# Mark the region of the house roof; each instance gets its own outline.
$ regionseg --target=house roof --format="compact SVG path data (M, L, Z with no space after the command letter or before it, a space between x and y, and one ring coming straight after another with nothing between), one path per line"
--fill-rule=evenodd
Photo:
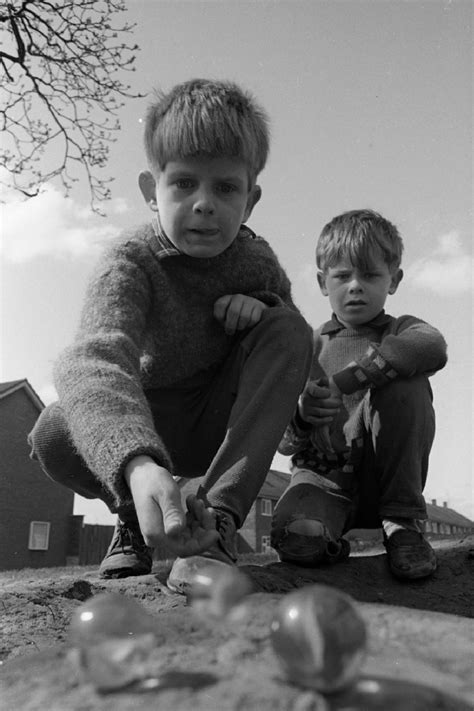
M33 403L40 411L44 409L45 405L44 404L36 392L30 384L27 379L11 381L0 383L0 400L6 398L15 392L21 389L24 389L27 395Z
M435 522L444 523L466 527L467 526L474 526L474 522L468 518L450 508L444 505L440 506L431 504L427 504L427 509L428 519Z
M270 469L263 485L259 493L259 497L264 498L268 498L278 500L289 483L291 478L289 473L282 472L277 470Z

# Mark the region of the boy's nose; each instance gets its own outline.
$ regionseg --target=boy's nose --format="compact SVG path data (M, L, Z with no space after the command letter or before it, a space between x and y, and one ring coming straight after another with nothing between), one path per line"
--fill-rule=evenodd
M357 278L353 278L350 283L349 286L349 291L352 292L358 292L362 290L361 284L359 282Z
M211 195L206 192L204 192L196 197L193 208L195 213L202 214L212 214L215 208L213 200Z

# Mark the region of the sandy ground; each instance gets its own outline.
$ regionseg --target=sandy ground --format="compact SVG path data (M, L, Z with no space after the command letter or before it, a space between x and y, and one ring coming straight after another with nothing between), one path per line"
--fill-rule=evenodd
M168 567L156 563L152 575L111 581L100 580L95 570L75 568L62 573L29 571L24 575L0 573L0 707L6 711L27 710L70 711L136 709L166 711L243 711L248 709L280 711L369 711L373 708L391 711L473 710L474 706L473 652L474 648L473 593L474 537L458 541L436 541L439 568L431 580L403 583L391 578L381 548L353 555L346 563L310 570L273 562L262 565L240 563L242 570L251 578L254 592L246 599L245 610L239 621L213 622L200 618L184 597L170 593L165 586ZM342 590L353 597L368 629L367 654L358 683L346 692L326 697L293 685L285 679L271 644L270 626L281 598L291 590L319 582ZM128 690L102 695L79 673L68 644L68 631L71 615L86 599L101 592L116 592L135 599L152 615L159 644L150 656L150 663L162 680L161 687L138 694Z

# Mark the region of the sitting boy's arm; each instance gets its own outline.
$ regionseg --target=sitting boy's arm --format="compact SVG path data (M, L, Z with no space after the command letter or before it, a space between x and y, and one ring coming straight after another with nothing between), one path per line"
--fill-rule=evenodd
M423 374L429 376L444 367L447 361L447 347L444 337L436 328L413 316L403 316L394 320L380 344L372 343L364 355L333 375L334 381L343 393L348 394L365 387L381 387L398 378L408 378Z

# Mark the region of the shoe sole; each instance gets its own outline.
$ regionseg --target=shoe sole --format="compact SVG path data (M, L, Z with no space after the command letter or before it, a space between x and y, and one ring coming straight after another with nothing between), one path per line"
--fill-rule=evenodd
M428 570L428 564L423 568L416 570L402 571L395 568L389 563L389 569L393 576L399 579L406 580L415 580L425 578L430 576L436 572L437 568L437 564L436 562L430 566Z

